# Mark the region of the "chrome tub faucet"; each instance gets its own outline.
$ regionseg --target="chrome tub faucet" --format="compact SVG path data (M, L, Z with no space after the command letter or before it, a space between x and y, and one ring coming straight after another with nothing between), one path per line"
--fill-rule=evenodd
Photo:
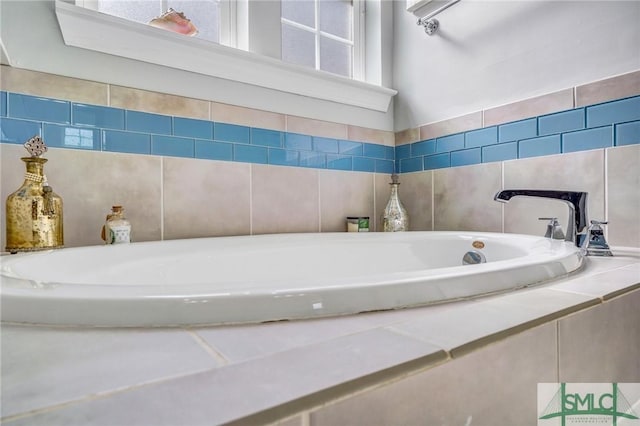
M542 198L555 199L565 202L569 207L570 212L565 240L572 242L580 248L581 242L578 235L583 233L587 225L587 192L581 192L548 190L508 189L499 192L495 195L494 200L505 203L509 202L512 197L519 196L538 197Z
M587 228L587 192L560 191L554 190L513 190L509 189L498 192L493 199L506 204L513 196L522 196L537 197L560 200L568 204L570 212L565 240L572 242L587 255L600 256L613 256L610 248L606 241L602 227L606 222L592 220ZM539 218L543 220L549 220L546 237L557 239L562 239L562 229L555 218Z

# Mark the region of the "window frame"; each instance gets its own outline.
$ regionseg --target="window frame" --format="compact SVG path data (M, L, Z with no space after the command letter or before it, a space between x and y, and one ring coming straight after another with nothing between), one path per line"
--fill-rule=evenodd
M286 63L280 60L211 42L192 38L99 12L60 0L55 1L55 11L65 44L71 46L171 68L253 85L292 94L383 112L388 112L393 97L398 91L384 87L334 74ZM111 37L101 37L107 31ZM165 55L170 50L173 55Z
M351 50L351 58L350 75L346 77L356 80L363 81L365 80L364 66L365 62L365 19L366 5L365 0L351 0L352 4L352 13L351 40L320 30L319 15L320 17L319 4L320 0L312 0L314 3L314 12L315 20L313 28L308 26L281 16L280 21L280 25L286 25L306 31L314 35L315 47L315 70L321 70L322 60L320 56L320 40L322 36L350 46Z

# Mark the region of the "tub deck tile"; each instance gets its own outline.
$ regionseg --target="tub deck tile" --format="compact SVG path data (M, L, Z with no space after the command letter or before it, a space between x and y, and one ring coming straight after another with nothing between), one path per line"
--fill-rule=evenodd
M2 324L2 396L1 403L3 419L20 413L58 405L85 398L89 395L102 394L163 379L215 368L217 363L198 345L194 339L182 330L176 329L169 330L99 329L34 327ZM53 421L48 424L61 424Z
M488 344L578 310L599 303L599 299L593 296L566 293L562 294L543 288L530 289L477 300L473 303L459 309L454 322L450 312L425 311L424 316L417 320L395 325L389 328L403 334L427 341L448 351L455 358Z
M608 300L635 289L640 288L640 264L636 263L621 267L617 269L588 276L581 280L568 280L553 284L549 289L557 291L578 293L597 297L603 300Z
M180 424L219 424L242 419L248 415L289 403L295 403L296 407L312 406L322 402L323 392L326 399L341 393L339 386L348 385L343 392L353 392L354 381L377 375L397 366L418 361L422 364L443 362L447 357L445 352L430 344L383 330L372 330L297 349L286 351L257 360L232 365L96 398L89 398L84 402L65 406L53 411L44 411L28 418L6 423L12 425L90 424L95 425L138 424L171 425ZM273 421L282 415L274 412ZM261 418L268 419L268 413Z

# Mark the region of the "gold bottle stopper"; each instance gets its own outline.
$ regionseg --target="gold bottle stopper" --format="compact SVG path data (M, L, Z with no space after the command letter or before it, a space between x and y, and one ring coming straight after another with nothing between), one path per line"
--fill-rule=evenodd
M25 149L27 150L32 157L39 157L43 154L48 151L48 148L40 136L34 136L24 144Z

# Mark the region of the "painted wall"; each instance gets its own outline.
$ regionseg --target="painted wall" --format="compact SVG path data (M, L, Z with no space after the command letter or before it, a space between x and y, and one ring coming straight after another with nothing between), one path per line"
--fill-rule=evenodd
M464 0L438 15L440 30L430 37L416 23L416 15L405 11L405 1L394 1L394 31L393 88L399 92L395 99L395 130L400 131L556 91L640 69L640 1L482 1ZM417 16L423 16L442 2L417 11Z

